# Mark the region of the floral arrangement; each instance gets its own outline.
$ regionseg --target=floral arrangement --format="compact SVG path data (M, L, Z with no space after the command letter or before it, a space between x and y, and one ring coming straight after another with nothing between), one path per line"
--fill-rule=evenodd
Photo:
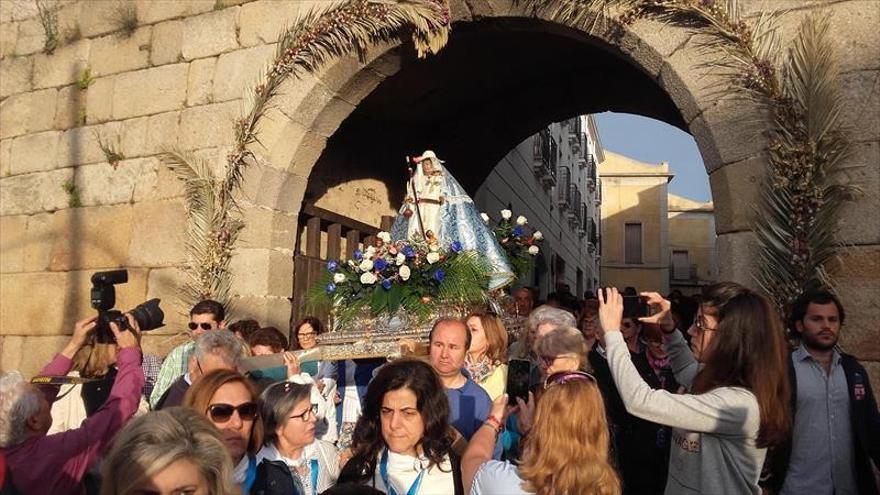
M500 245L504 250L517 278L524 276L530 271L534 262L534 257L538 255L540 251L538 244L543 241L543 234L538 229L528 234L527 229L528 219L520 214L514 221L512 210L504 209L500 211L501 219L492 226L490 217L485 213L481 213L482 219L491 226L493 232Z
M324 277L311 288L307 297L307 305L331 308L337 321L343 325L364 314L367 309L372 316L396 313L399 309L413 314L419 322L427 321L437 303L464 305L483 303L488 284L488 264L477 252L465 251L457 240L446 246L416 240L391 242L390 233L380 231L374 244L354 253L354 257L344 262L333 260L327 262Z

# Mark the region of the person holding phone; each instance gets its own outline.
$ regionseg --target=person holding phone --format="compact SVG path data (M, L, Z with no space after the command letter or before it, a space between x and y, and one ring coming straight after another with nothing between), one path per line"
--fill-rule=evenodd
M688 331L692 337L692 353L670 315L671 303L655 292L643 293L655 313L640 320L660 325L667 341L670 360L675 377L691 393L676 395L664 390L654 390L644 381L635 367L620 329L623 312L623 298L614 287L599 291L601 330L604 334L609 368L627 411L643 419L672 427L669 470L665 493L761 493L758 481L768 447L776 445L785 439L791 424L789 383L787 378L785 341L780 319L773 306L766 298L738 284L726 282L706 287L696 321Z
M492 449L506 413L510 411L504 396L495 401L489 418L471 440L462 458L461 467L466 491L472 495L489 494L507 494L514 495L537 494L544 495L567 494L620 495L620 483L611 463L609 453L609 436L602 398L593 376L581 371L568 371L552 374L544 380L542 394L536 410L534 432L527 438L524 453L518 465L505 461L492 460Z

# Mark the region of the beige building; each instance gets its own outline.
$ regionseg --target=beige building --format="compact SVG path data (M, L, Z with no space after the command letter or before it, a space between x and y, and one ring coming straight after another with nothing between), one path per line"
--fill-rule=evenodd
M528 217L530 227L541 231L545 237L533 271L519 280L516 284L538 287L542 298L561 284L567 284L573 294L581 298L584 292L596 288L599 281L598 221L600 204L597 183L597 164L604 156L595 123L591 116L579 116L560 122L551 124L537 134L527 138L508 153L497 165L473 196L478 208L498 220L500 209L511 208L514 214Z
M621 288L631 286L641 290L659 291L665 294L669 289L668 219L667 214L668 183L673 177L666 162L656 165L648 164L605 150L605 159L599 166L602 200L600 241L602 245L601 267L603 284Z
M712 201L703 203L672 194L668 194L667 204L668 232L668 246L670 259L669 282L670 290L679 289L683 294L690 295L698 293L702 287L716 280L718 275L715 246L716 237L714 207Z

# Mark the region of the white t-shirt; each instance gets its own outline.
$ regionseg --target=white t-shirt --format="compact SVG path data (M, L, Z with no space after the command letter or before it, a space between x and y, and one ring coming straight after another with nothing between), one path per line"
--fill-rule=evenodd
M491 495L498 494L521 495L530 495L532 492L527 492L522 489L523 480L519 477L517 467L508 462L504 461L490 460L482 464L476 473L470 493L470 495Z
M398 495L406 495L411 487L416 481L421 470L428 465L428 460L424 458L418 458L388 451L388 480ZM441 465L432 467L425 473L416 495L452 495L455 491L455 483L451 464L447 455ZM374 487L384 492L390 493L382 479L381 471L377 462L376 471L374 477Z

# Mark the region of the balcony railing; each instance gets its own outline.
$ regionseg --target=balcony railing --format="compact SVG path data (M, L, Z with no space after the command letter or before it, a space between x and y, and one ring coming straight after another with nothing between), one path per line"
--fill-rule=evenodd
M549 187L556 184L557 145L547 129L543 129L534 139L533 152L533 171L536 177L540 178L546 187Z
M572 227L576 227L581 213L579 206L581 203L581 194L576 185L570 183L568 196L569 198L569 206L566 213L569 223Z
M568 209L570 204L572 203L572 198L571 194L572 192L571 173L569 167L563 166L558 169L559 179L557 183L557 189L558 193L557 202L557 206L561 209Z

